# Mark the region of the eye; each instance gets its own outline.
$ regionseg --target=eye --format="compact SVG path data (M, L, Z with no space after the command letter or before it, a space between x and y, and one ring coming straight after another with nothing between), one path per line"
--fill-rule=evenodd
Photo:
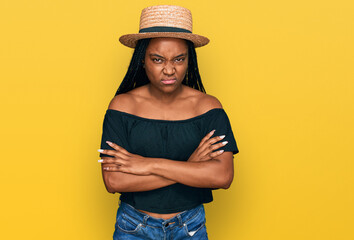
M154 58L151 60L156 63L161 63L162 61L162 59Z
M182 62L186 59L184 58L179 58L175 59L175 62Z

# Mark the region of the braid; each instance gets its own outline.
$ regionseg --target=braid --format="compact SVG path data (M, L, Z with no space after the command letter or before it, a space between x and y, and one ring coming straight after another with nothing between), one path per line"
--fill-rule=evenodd
M143 67L143 62L142 62L145 57L145 55L146 49L149 43L150 39L143 39L138 41L136 46L129 66L126 74L124 78L115 95L119 95L118 94L127 92L133 89L144 85L148 83L149 83L148 77L147 76Z
M185 84L190 87L198 90L202 92L206 93L206 92L202 83L201 78L199 71L197 60L197 56L194 45L192 42L187 40L189 57L188 67L188 71L187 75L186 73Z

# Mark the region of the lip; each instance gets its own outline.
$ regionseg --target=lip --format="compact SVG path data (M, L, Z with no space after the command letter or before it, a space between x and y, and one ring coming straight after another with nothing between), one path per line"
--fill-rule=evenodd
M163 78L162 83L167 85L172 84L174 84L176 81L176 79L164 79Z

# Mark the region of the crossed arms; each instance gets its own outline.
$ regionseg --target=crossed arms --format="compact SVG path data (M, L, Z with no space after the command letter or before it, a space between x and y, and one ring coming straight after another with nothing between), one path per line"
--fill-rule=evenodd
M102 157L102 172L104 181L107 191L111 193L120 192L128 192L147 191L167 186L175 183L179 183L193 187L206 188L221 188L226 189L230 187L233 179L233 157L232 152L212 151L223 146L222 143L212 144L214 142L220 140L219 136L210 139L211 132L202 139L201 143L195 151L187 161L178 161L162 158L150 158L130 153L123 148L113 143L109 144L115 150L104 150L100 152L115 157Z

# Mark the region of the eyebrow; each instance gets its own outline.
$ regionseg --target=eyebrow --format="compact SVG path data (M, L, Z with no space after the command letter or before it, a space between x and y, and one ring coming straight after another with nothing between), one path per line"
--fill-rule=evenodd
M162 58L164 58L164 57L157 54L150 54L150 57L154 56ZM181 54L177 56L173 57L175 58L182 57L182 56L186 56L188 54L184 53L182 54Z

